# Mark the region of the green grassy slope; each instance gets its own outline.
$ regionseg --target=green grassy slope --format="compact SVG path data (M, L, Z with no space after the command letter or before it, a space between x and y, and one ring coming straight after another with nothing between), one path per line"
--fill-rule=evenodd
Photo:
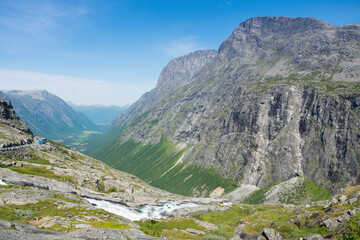
M103 161L112 167L135 175L154 186L174 193L185 195L194 195L208 194L213 190L219 186L224 187L226 191L230 191L234 189L230 179L224 179L217 174L214 169L203 169L197 166L187 166L187 163L179 163L173 167L183 154L187 147L181 149L174 144L163 139L158 143L153 145L139 142L129 141L119 143L115 140L108 143L100 149L94 152L92 156Z

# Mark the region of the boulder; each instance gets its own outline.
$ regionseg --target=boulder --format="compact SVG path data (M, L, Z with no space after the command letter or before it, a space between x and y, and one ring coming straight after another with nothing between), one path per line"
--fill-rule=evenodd
M213 198L218 198L222 196L225 190L225 189L221 187L217 187L214 191L213 189L213 192L210 193L210 197Z
M273 228L264 228L263 230L263 234L267 240L279 240L283 239L282 235L274 230Z
M354 197L355 198L350 198L348 201L349 204L352 204L357 201L357 196L356 198Z
M328 228L329 230L333 230L339 227L340 226L340 222L335 218L330 218L325 220L324 219L323 223L327 229Z
M190 228L188 228L184 231L191 234L199 235L203 235L206 234L202 231Z
M324 238L319 234L312 234L307 236L306 235L305 240L321 240Z
M341 202L344 202L348 199L347 196L343 195L341 197L340 196L338 200Z

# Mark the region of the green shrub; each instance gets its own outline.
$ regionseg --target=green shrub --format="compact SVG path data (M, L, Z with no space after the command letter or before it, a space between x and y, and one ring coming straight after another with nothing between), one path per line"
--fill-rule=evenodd
M360 212L357 212L356 216L351 218L347 227L347 233L343 234L341 234L342 239L345 240L360 240Z
M203 240L225 240L227 239L223 236L212 233L210 233L205 235L200 239Z
M17 209L15 212L14 217L17 219L32 218L34 217L34 213L31 210L27 209L25 210L21 209Z

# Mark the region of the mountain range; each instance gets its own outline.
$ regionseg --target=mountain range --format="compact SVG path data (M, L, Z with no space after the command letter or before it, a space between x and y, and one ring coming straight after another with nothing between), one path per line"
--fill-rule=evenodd
M28 91L12 90L14 91L0 91L0 98L4 98L10 101L19 117L28 125L34 134L54 140L61 140L81 134L84 131L98 131L99 127L90 120L84 115L75 111L63 100L55 95L44 90L42 91L38 90Z
M33 132L17 115L10 101L0 98L0 240L32 239L46 240L55 239L83 240L92 239L216 239L220 240L259 239L355 239L359 237L360 186L359 182L360 100L359 87L360 25L350 25L337 27L312 18L264 17L250 19L242 23L220 47L218 51L198 51L172 60L162 71L156 88L147 93L114 121L110 130L97 138L97 143L88 143L91 148L101 146L92 154L100 156L104 163L53 141L33 144ZM56 97L44 91L11 91L15 99L33 111L27 117L48 115L70 124L65 114L56 115L57 104L68 110L63 101L55 102ZM152 187L147 183L175 192L192 197L182 196ZM116 169L111 166L134 173L146 181ZM193 197L207 195L211 198ZM34 105L41 110L36 112Z
M107 128L111 125L112 121L116 119L117 116L128 108L128 104L122 107L113 105L112 106L92 105L77 105L71 102L67 102L69 106L70 106L76 111L83 114L93 122L99 126L99 127L103 127Z
M155 186L173 192L185 195L206 196L219 186L227 192L247 186L263 188L300 176L335 192L346 186L360 183L360 120L360 25L335 26L314 18L258 17L249 19L239 25L217 51L197 51L170 61L160 74L157 86L132 105L115 120L110 130L98 141L102 144L90 154L113 167L133 174Z

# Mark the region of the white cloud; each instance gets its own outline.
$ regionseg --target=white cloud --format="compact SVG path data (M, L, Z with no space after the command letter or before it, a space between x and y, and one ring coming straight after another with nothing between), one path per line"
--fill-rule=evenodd
M81 24L86 19L81 16L86 16L89 11L87 7L80 5L74 5L66 4L62 1L36 0L0 0L0 51L9 54L13 54L25 52L32 49L34 47L40 47L54 43L56 44L62 41L64 37L63 33L69 31L67 25L70 19L72 25Z
M204 44L199 41L197 36L185 36L187 37L183 37L176 39L174 39L166 43L160 43L158 44L159 46L165 53L166 54L171 57L179 57L188 53L192 52L196 50L205 49L206 47Z
M61 4L60 5L61 1L56 2L52 2L44 0L31 1L27 0L5 0L0 2L0 25L16 30L20 30L20 31L34 34L38 34L40 32L48 30L58 25L59 20L63 18L74 17L79 17L84 15L89 11L83 6L68 6Z
M133 103L144 93L154 87L154 84L146 83L134 83L112 82L87 79L65 76L54 75L34 72L13 70L0 70L0 90L46 90L62 98L67 101L71 101L77 104L92 105L92 104L113 105L123 105Z

